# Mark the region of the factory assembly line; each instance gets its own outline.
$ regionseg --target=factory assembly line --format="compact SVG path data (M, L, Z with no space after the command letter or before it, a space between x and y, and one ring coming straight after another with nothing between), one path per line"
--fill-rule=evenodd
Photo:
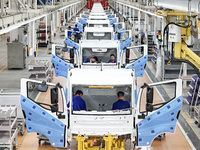
M143 76L145 66L147 59L147 52L144 53L145 55L137 60L137 59L128 67L129 64L126 64L126 70L120 67L124 65L122 61L124 50L127 56L130 51L129 44L123 45L123 41L120 45L120 40L115 40L113 36L114 32L112 27L98 28L100 27L85 27L84 31L85 35L82 41L77 44L65 37L66 49L70 49L70 63L67 63L56 56L54 51L52 54L52 61L55 68L55 72L56 76L62 76L67 78L67 84L65 90L59 83L55 84L26 79L21 79L21 104L23 112L25 116L26 126L28 132L34 132L42 134L46 136L50 142L52 146L61 148L68 147L68 142L75 138L78 143L78 150L94 149L117 150L125 150L125 140L130 139L137 148L150 146L155 137L168 132L174 133L176 128L177 119L178 119L182 104L182 81L179 79L148 84L144 83L137 92L136 82L136 77ZM168 101L163 103L158 103L154 102L154 88L166 84L173 84L175 89L174 97ZM77 90L81 90L84 93L83 98L85 101L87 108L83 109L74 110L72 97ZM116 94L121 91L124 91L124 96L127 102L130 103L130 107L123 106L119 109L113 109L112 105L117 99ZM33 97L31 91L37 90L39 95L43 92L50 90L51 97L47 103L38 102L39 96ZM101 61L100 63L83 63L85 58L96 55ZM103 14L102 16L88 16L89 20L108 20L107 16ZM110 54L114 54L117 59L116 64L106 63L109 59ZM100 12L104 12L101 3L93 3L92 14L96 8L102 8ZM145 97L141 95L146 95L145 109L141 107L141 100ZM74 64L74 54L76 54L77 61ZM29 85L34 85L34 89L29 89ZM135 69L134 65L141 68L141 70ZM126 62L129 63L129 58L126 57ZM93 36L90 40L89 36L91 33ZM94 39L95 36L100 37L100 39Z
M20 79L20 93L15 93L9 98L0 88L0 103L2 98L9 101L0 104L0 150L14 149L21 150L40 150L47 149L58 150L62 149L73 150L139 150L147 149L151 150L184 149L200 150L199 146L200 110L200 60L199 53L195 53L193 49L194 43L200 39L200 1L190 0L177 1L167 0L148 0L144 2L118 0L79 0L70 2L65 6L57 7L66 1L39 0L34 2L35 6L40 5L40 13L46 9L50 16L51 28L47 25L48 17L46 17L46 25L40 22L38 27L37 36L38 42L35 47L35 40L26 42L22 49L27 49L27 56L35 59L30 61L27 70L31 72L31 77L27 78L24 74ZM180 70L179 77L165 79L166 67L174 71L173 63ZM39 45L45 43L47 49L44 55L39 49ZM18 0L19 10L28 7L22 1ZM34 39L35 23L31 23L29 28ZM191 65L193 75L188 77L188 72L187 64ZM20 99L16 104L11 104L12 97ZM197 126L195 129L191 124L193 117ZM28 42L34 45L32 50L29 46ZM186 98L183 88L188 90ZM38 55L46 56L48 54L48 58L43 57L39 58ZM4 0L0 3L3 10ZM186 117L187 110L191 118ZM10 11L4 11L9 16ZM23 34L27 38L27 31ZM9 0L6 5L11 5ZM4 139L9 136L9 141ZM182 67L178 67L180 61ZM151 62L155 63L155 68Z

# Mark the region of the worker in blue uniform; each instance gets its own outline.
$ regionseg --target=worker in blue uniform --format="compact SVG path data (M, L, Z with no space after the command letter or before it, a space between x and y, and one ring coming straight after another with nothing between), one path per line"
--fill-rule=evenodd
M124 100L124 92L120 91L117 93L118 99L119 100L115 102L112 107L112 110L118 110L130 108L130 103L129 102Z
M73 104L73 110L75 111L86 110L86 104L84 100L82 99L83 93L81 90L77 90L75 94L75 97L74 95L72 100ZM70 103L70 101L67 105L68 109L70 104Z
M87 57L84 61L84 63L94 63L98 61L98 59L95 55L94 57Z
M109 59L108 63L116 63L115 55L113 54L110 55L110 61Z
M71 39L72 34L72 30L70 25L68 28L68 38Z
M74 30L75 34L74 35L75 39L73 40L77 43L79 43L79 32L78 34L79 30L77 26L77 25L76 23Z

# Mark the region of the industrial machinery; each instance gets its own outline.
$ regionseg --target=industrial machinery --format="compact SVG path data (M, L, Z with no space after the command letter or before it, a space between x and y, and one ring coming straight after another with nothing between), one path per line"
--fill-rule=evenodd
M193 44L192 39L194 38L199 39L200 37L199 30L200 24L199 20L200 20L199 16L200 10L199 5L200 7L200 1L189 0L177 1L168 0L158 0L154 1L154 3L157 7L161 7L169 9L167 10L157 10L157 14L165 17L166 19L166 25L163 32L163 46L169 60L168 64L169 64L175 59L190 64L194 69L197 75L200 77L200 57L194 52L192 48ZM199 104L198 90L200 85L197 76L194 76L194 80L192 76L192 80L190 84L190 88L188 92L188 97L187 95L186 101L189 105L189 114L195 110L196 114L195 118L197 123L200 125L200 121ZM187 68L183 68L185 71L185 76L187 75L187 71L186 73Z
M86 69L71 69L68 73L68 80L65 89L59 84L49 83L27 79L21 79L21 104L25 119L27 130L29 132L36 132L45 135L49 140L52 146L57 147L68 147L68 142L75 138L78 142L78 150L94 150L99 148L103 150L109 150L113 149L120 150L125 150L125 140L130 139L138 147L143 147L150 146L154 138L163 133L169 132L174 133L177 121L182 104L182 80L178 79L177 80L167 81L149 84L145 84L140 87L138 96L135 83L134 70L106 69L107 70L96 69L89 71ZM170 84L174 89L169 100L165 102L161 102L157 96L154 96L155 88ZM72 98L77 90L82 90L84 94L83 98L85 101L87 109L85 110L77 111L73 110ZM129 102L131 107L126 109L118 110L112 110L112 105L117 99L116 93L122 90L125 94L125 100ZM30 91L27 85L35 83L35 89ZM51 98L48 98L44 95L50 95ZM67 107L67 103L69 103L69 107Z
M199 56L194 53L189 47L188 49L188 45L192 45L191 44L190 40L191 36L196 36L194 37L199 38L199 19L198 15L200 11L198 7L199 5L199 1L192 1L184 0L184 2L180 1L178 1L172 4L172 0L166 1L161 0L157 0L153 3L157 6L166 8L171 9L175 9L173 10L157 10L157 14L166 17L166 25L163 32L163 45L166 50L167 48L167 50L169 57L173 57L180 60L181 61L186 62L193 66L197 71L198 75L200 71L200 60ZM170 48L169 50L170 44L171 45L173 52L170 52ZM165 35L167 35L168 40L164 40L167 38L166 37ZM175 6L180 6L178 7L173 7Z

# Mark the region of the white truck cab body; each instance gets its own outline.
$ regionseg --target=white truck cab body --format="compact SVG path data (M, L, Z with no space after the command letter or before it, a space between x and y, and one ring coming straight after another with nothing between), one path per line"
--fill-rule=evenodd
M106 13L104 12L99 12L101 13L95 12L91 12L90 15L93 16L106 16Z
M84 32L83 40L114 40L114 36L113 27L85 27Z
M174 133L175 131L177 121L182 104L182 82L180 79L155 83L149 84L144 84L140 89L138 95L137 94L135 82L134 71L132 70L110 69L105 70L97 69L88 71L87 69L72 69L68 71L68 80L64 93L64 88L59 84L48 83L27 79L21 79L21 104L28 132L34 132L43 134L48 138L52 146L57 147L67 147L67 142L75 138L78 140L78 150L84 150L79 146L82 144L91 145L94 139L98 141L101 136L105 140L112 135L112 140L108 142L114 143L118 138L123 143L126 138L136 142L136 146L141 147L150 146L154 138L163 133L169 132ZM154 96L155 89L168 84L172 84L173 91L168 100L164 102L158 101L158 97ZM83 98L86 104L86 110L76 111L78 110L73 110L73 97L78 89L83 91ZM119 110L112 110L112 104L118 100L117 93L122 90L125 94L125 101L130 102L130 108ZM113 144L109 145L106 141L104 146L112 148ZM92 136L93 140L89 140Z
M79 50L80 48L80 64L81 68L85 69L88 68L88 69L97 68L118 68L118 63L120 63L120 42L116 40L96 40L94 43L94 40L81 40ZM94 57L95 55L98 59L98 62L94 63L84 63L84 60L89 57ZM113 53L116 59L116 63L108 63L109 59L110 61L110 55Z
M108 20L88 20L87 22L87 26L90 27L100 27L98 28L103 27L110 27L110 21Z
M89 20L108 20L108 17L106 16L89 16Z

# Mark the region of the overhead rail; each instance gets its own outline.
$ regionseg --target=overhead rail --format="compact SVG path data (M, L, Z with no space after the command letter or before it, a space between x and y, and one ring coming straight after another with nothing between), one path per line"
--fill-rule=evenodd
M56 12L57 11L59 11L78 4L84 1L82 0L80 0L72 3L69 3L69 5L64 6L60 8L56 8L58 9L52 11L52 10L41 15L42 14L37 14L39 15L35 17L32 16L30 17L33 17L33 18L26 20L28 18L22 18L23 14L22 13L19 17L18 15L18 19L21 15L21 19L19 23L19 20L15 20L15 17L13 16L8 17L0 19L0 26L4 29L0 30L0 35L4 34L13 30L19 28L19 27L32 22L44 17L45 17ZM3 24L7 22L10 24L11 24L10 21L12 21L12 25L8 26L10 27L6 27L4 26L9 24ZM84 3L84 5L83 8L85 5ZM24 21L25 20L27 21Z

